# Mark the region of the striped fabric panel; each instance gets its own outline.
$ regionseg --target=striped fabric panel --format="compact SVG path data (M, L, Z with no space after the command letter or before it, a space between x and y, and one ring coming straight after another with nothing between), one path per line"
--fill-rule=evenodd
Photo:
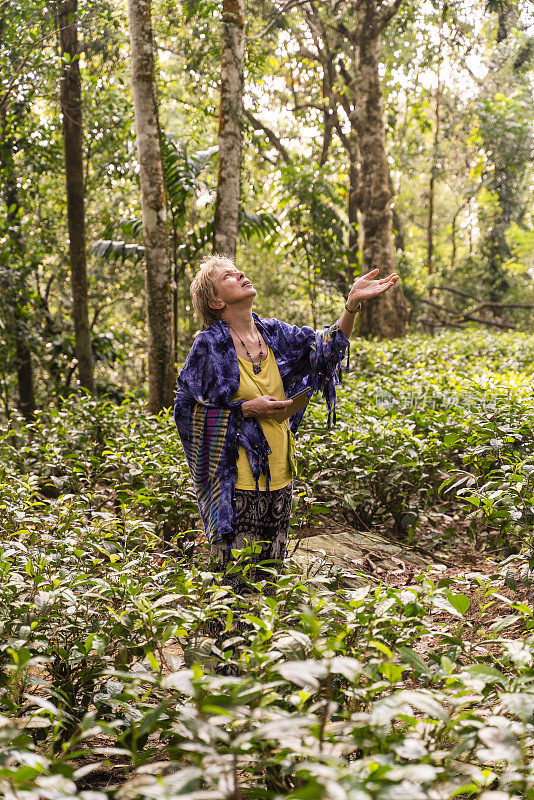
M230 411L229 409L208 409L206 416L206 428L205 437L210 442L207 451L208 461L209 477L214 479L216 469L220 460L224 439L226 433Z
M209 505L209 515L208 519L209 539L211 541L215 541L218 530L218 510L220 491L220 483L217 475L212 483L211 501Z
M205 406L198 403L194 406L193 419L193 431L191 451L191 472L197 485L200 481L199 469L201 466L202 461L201 456L201 443L203 434L205 414L207 410Z
M220 494L220 484L219 479L215 472L219 462L230 413L230 409L210 408L197 404L193 414L192 471L197 488L198 498L202 506L203 516L207 522L208 531L206 532L210 541L215 540L218 529L218 505Z

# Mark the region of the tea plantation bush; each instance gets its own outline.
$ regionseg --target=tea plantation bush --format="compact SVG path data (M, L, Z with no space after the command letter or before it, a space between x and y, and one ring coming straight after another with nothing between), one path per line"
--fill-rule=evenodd
M500 541L519 547L530 541L534 520L534 387L533 336L520 335L497 335L479 332L464 333L383 343L353 342L351 375L339 392L337 424L330 440L324 436L325 413L318 405L299 441L308 492L345 510L347 517L364 526L379 520L391 521L399 535L415 530L421 511L439 498L456 497L476 519L499 532Z
M339 569L325 565L307 572L291 558L270 597L260 591L246 600L235 596L211 569L207 546L198 545L198 513L170 412L152 418L133 398L118 406L84 397L39 414L31 426L14 419L2 429L0 445L0 794L8 798L83 798L89 800L144 798L349 798L353 800L475 797L491 800L534 796L534 667L533 611L528 597L505 588L501 571L443 577L431 567L404 588L350 584ZM325 409L313 402L300 433L294 528L331 514L356 527L388 526L393 537L416 541L421 518L437 502L470 518L472 527L491 530L502 558L515 552L528 564L531 555L534 501L533 335L468 332L385 343L353 342L350 372L339 392L337 424L327 437ZM227 622L222 650L208 635L210 619ZM213 674L216 662L227 662L240 670L239 678ZM232 626L237 614L247 622L244 631Z

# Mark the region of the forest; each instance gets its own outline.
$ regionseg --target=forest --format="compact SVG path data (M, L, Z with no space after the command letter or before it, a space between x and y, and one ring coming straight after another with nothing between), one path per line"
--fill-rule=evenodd
M277 800L447 800L451 798L534 799L534 171L534 11L524 0L0 0L0 796L10 800ZM172 414L177 377L202 324L193 309L189 287L203 257L215 252L231 256L257 289L255 312L320 331L338 320L354 280L372 270L400 275L392 289L362 304L341 373L333 424L323 398L314 395L296 437L297 469L285 570L243 598L213 568L190 474ZM223 622L228 646L220 650L210 631L212 621ZM236 553L236 569L246 575L253 547Z

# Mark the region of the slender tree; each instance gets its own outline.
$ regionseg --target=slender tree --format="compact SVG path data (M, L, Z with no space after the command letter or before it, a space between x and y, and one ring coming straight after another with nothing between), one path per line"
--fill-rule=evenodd
M512 224L521 224L529 204L527 188L530 176L528 165L532 163L534 141L530 115L532 108L532 93L529 79L534 61L532 40L526 39L517 50L512 42L508 41L517 11L515 2L506 0L488 0L486 10L496 12L498 16L497 46L489 61L489 69L477 101L478 111L477 129L484 151L484 168L480 180L492 199L490 203L478 202L478 221L481 232L477 245L485 268L483 278L489 301L501 302L513 285L512 275L505 266L514 253L507 233Z
M223 0L220 109L218 140L219 148L218 179L214 225L214 251L235 257L238 235L240 201L243 101L243 67L245 47L244 9L244 0Z
M151 19L151 0L128 0L132 71L132 83L140 174L141 199L146 263L146 293L148 328L148 347L149 409L153 414L172 404L175 377L174 373L171 292L171 270L167 247L166 206L160 135L157 108L154 49Z
M349 178L347 208L348 221L350 226L349 235L349 264L348 277L350 285L359 270L359 228L358 211L359 189L360 183L359 166L357 158L357 137L352 129L348 138L350 149L348 150L349 158Z
M354 75L353 88L355 100L353 114L358 140L360 159L360 179L359 204L363 234L362 255L362 270L364 274L377 266L380 270L379 277L394 271L394 257L392 241L392 200L385 137L383 103L379 72L381 45L381 34L401 6L402 0L394 0L388 5L379 5L377 0L359 0L352 3L354 24L351 30L342 24L342 29L353 46L354 58ZM377 336L381 338L393 338L406 335L408 320L408 306L399 283L393 289L365 303L360 314L359 333L364 336Z
M64 145L71 280L72 307L75 335L75 347L80 385L94 393L93 361L88 311L88 290L86 252L84 188L82 111L77 24L77 0L63 0L58 7L58 21L62 60L61 103Z
M323 72L323 102L325 106L325 131L320 164L326 163L327 149L335 129L348 157L347 217L349 222L348 255L347 269L339 275L338 286L344 295L350 288L360 266L359 222L358 216L359 204L360 173L357 131L353 111L353 81L343 68L342 52L346 43L329 19L325 19L311 6L302 8L302 12L308 24ZM350 121L350 130L345 132L338 116L341 107ZM336 68L336 61L343 75L341 82ZM340 82L343 87L341 91Z
M437 83L435 95L435 119L434 132L431 156L431 163L429 185L428 219L427 224L427 270L429 275L433 274L434 251L434 212L435 186L439 170L439 157L440 135L441 113L441 71L443 56L443 27L447 10L447 3L445 3L440 13L438 53L437 76Z
M30 418L35 410L35 400L31 352L26 336L25 308L26 304L26 283L28 268L23 238L20 227L22 211L14 166L12 126L8 121L8 110L6 101L0 104L0 174L3 199L6 207L9 255L8 257L10 270L15 274L12 284L14 291L12 315L14 344L18 391L18 408L26 418Z
M357 136L353 113L353 80L343 68L343 55L347 45L346 37L333 25L334 15L326 8L320 10L312 4L301 6L300 12L307 25L313 41L313 51L305 43L300 42L302 55L308 59L317 61L322 71L322 102L324 125L323 143L319 162L322 167L326 162L335 130L347 154L348 161L347 214L349 225L347 267L338 273L337 286L342 293L346 294L359 270L360 260L358 207L359 201L359 166ZM345 131L340 119L339 109L344 111L350 122L350 131ZM295 38L300 41L300 33L298 27L294 31ZM338 70L342 70L342 78L338 75Z
M335 4L302 4L301 13L308 26L315 47L312 53L307 45L301 46L301 53L321 64L323 76L323 106L329 125L325 127L322 155L323 160L334 127L347 153L349 160L348 218L350 223L348 277L352 278L361 262L362 273L379 266L381 277L395 269L392 235L392 187L386 151L383 104L379 73L381 49L381 34L396 14L403 0L394 0L389 5L373 0L350 0ZM408 307L401 288L398 283L392 290L365 304L360 315L360 334L389 338L405 335L407 329ZM339 112L341 108L351 124L348 132L340 122ZM358 253L360 237L362 241L362 253Z

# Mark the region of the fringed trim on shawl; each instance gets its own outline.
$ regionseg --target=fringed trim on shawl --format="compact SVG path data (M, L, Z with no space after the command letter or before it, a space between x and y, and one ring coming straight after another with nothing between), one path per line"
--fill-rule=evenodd
M340 356L338 355L336 359L334 369L330 377L322 372L317 374L316 390L321 389L326 402L328 411L327 430L330 433L332 425L336 425L337 421L337 416L336 409L337 403L335 386L343 383L343 369ZM326 331L323 342L328 342L335 330L340 330L336 323ZM346 362L345 373L349 372L350 362L350 340L347 345L347 358ZM338 351L339 354L343 353L344 348L340 347ZM335 356L333 351L331 357Z

